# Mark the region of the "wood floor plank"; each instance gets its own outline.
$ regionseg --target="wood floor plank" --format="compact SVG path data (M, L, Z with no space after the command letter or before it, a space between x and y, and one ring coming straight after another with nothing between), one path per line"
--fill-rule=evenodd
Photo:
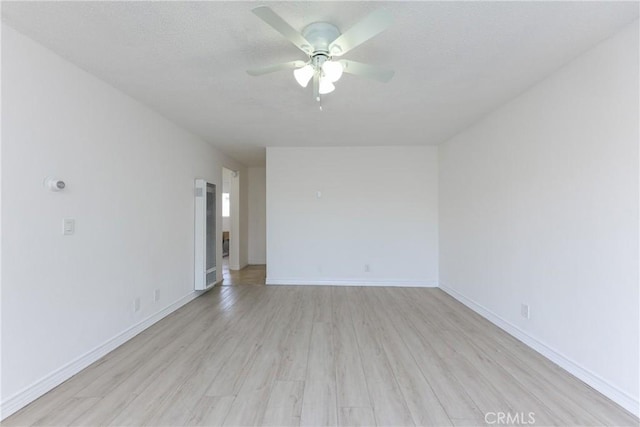
M310 343L313 320L313 312L314 304L313 299L309 297L308 293L300 289L292 288L290 292L295 292L295 296L294 309L292 317L287 323L288 333L286 338L282 343L280 350L282 355L276 376L277 380L290 381L304 381L306 376L308 355Z
M540 424L549 426L556 425L565 425L557 416L553 416L549 408L545 405L535 396L529 393L509 372L505 370L482 352L470 344L462 334L458 333L449 333L448 338L449 342L473 368L475 372L480 372L485 381L493 384L497 384L496 388L499 390L500 398L508 404L511 409L512 413L518 413L523 414L534 413L536 421Z
M33 424L35 426L64 426L68 425L79 416L88 411L96 405L99 404L100 398L73 398L63 406L58 407L56 411L48 413L42 418Z
M321 287L305 286L242 286L242 271L234 273L233 286L216 287L162 320L1 423L8 426L51 425L95 426L100 425L151 425L155 426L200 425L218 426L259 425L485 425L484 413L503 411L513 414L535 411L536 425L638 425L638 419L500 329L437 289ZM257 267L246 273L257 283L263 275Z
M337 426L336 386L335 368L333 348L332 329L330 324L322 322L314 322L311 335L307 374L304 387L303 402L300 424L302 426Z
M468 361L462 352L457 352L454 346L450 346L448 335L454 332L446 329L441 325L433 324L440 319L432 319L427 316L419 317L417 314L422 307L416 307L416 302L412 295L407 295L404 303L415 310L409 310L410 318L423 334L431 340L433 349L441 361L444 367L462 386L467 394L474 402L482 413L493 411L496 412L515 413L515 409L510 406L509 401L505 399L499 384L487 381L481 372ZM400 292L409 293L411 290L401 290ZM473 418L468 415L460 418Z
M59 409L68 405L75 399L64 389L56 388L25 407L18 411L6 419L2 421L1 425L9 427L28 426L34 425L46 417L56 414Z
M333 325L333 334L335 353L337 392L337 403L339 407L371 407L371 404L364 371L361 359L349 306L345 297L345 288L335 286L332 290Z
M343 427L372 427L376 426L375 419L372 408L368 407L341 407L339 414L339 425Z
M135 370L130 371L128 376L101 400L100 410L87 412L73 422L77 425L107 425L114 422L120 425L141 423L151 416L154 409L156 396L160 395L157 387L148 388L152 384L163 384L164 388L178 386L184 372L170 369L176 359L197 353L197 350L186 354L183 350L190 347L196 350L200 349L201 337L205 331L213 332L206 326L217 319L221 312L211 310L201 312L198 306L198 316L186 324L182 323L181 333L175 336L163 347L144 360L143 364ZM136 405L130 406L134 400ZM197 318L198 322L193 321Z
M185 375L179 379L184 380L181 384L177 383L175 389L166 394L170 397L170 404L166 405L164 411L160 410L156 411L149 424L168 424L180 425L185 423L187 415L194 407L197 401L193 396L202 396L219 370L224 361L224 357L216 357L227 348L229 337L229 326L231 318L222 318L212 323L198 341L202 342L202 346L199 350L190 360L186 361ZM250 309L255 300L250 297L237 302L233 311L237 312L238 320L243 318ZM189 354L184 351L180 363L185 363L183 358ZM225 305L225 311L231 308Z
M246 378L239 389L235 400L224 423L229 426L248 425L257 425L262 421L267 408L267 405L275 379L281 355L282 342L287 335L287 329L282 326L286 324L292 313L293 293L281 290L277 299L277 305L274 314L266 324L260 337L260 342L252 364L246 367Z
M170 402L175 394L195 369L198 360L208 345L208 341L218 332L215 328L211 328L205 333L201 334L194 331L190 344L180 348L176 355L171 358L153 378L142 391L136 392L137 396L111 420L110 424L117 426L137 426L145 424L157 413L164 409L164 402Z
M269 427L294 427L299 425L302 409L302 403L304 388L304 381L276 381L273 386L261 425Z
M378 425L397 425L410 426L414 423L397 381L380 342L381 338L372 323L370 313L371 309L366 304L362 297L363 289L359 288L346 288L347 301L352 309L354 328L366 377L370 400L373 406L375 419Z
M335 384L335 365L332 332L332 328L330 324L322 322L313 322L310 345L310 349L308 359L306 381L323 381L329 383Z
M433 337L427 334L419 327L419 323L411 314L405 302L398 298L398 290L390 289L385 289L387 305L398 311L405 313L396 319L397 326L396 330L402 331L402 336L406 344L411 350L415 360L425 378L429 383L450 418L475 420L480 425L484 423L482 413L467 393L463 386L449 369L446 364L434 349L434 346L439 345Z
M131 373L131 375L100 400L100 405L97 405L98 409L86 412L73 421L73 425L109 425L121 414L130 412L135 414L136 418L145 416L149 409L146 405L141 407L131 407L130 404L135 400L141 401L151 396L144 392L148 386L161 377L168 367L175 356L168 353L161 353L161 355L153 359L153 362L146 365L141 365L141 368Z
M138 395L131 392L117 390L113 393L111 393L101 399L90 411L86 411L68 424L71 426L77 427L92 426L105 426L109 424L117 414L128 406Z
M273 289L267 293L264 303L256 306L250 317L230 328L229 333L231 337L228 348L232 351L224 355L225 360L217 375L207 390L206 396L236 395L242 386L247 376L250 367L254 362L261 344L264 332L271 320L275 315L275 310L280 308L276 297L282 290Z
M117 349L105 357L105 361L96 369L88 370L93 374L91 378L84 378L84 384L79 391L75 393L75 397L102 397L123 381L127 379L131 371L135 371L152 356L162 349L167 347L167 342L176 342L178 337L185 334L185 325L193 325L193 320L199 318L203 320L208 318L215 319L217 312L210 312L208 317L202 318L202 314L208 311L208 304L194 305L193 310L179 310L175 312L162 323L163 327L154 325L142 334ZM233 295L217 289L206 296L209 304L217 305L224 301L227 305L229 300L236 301L240 294ZM179 341L183 343L188 341Z
M311 296L311 300L314 304L313 313L313 322L322 322L329 323L332 321L331 302L331 287L327 286L314 286L310 288Z
M263 418L266 410L266 404L268 401L270 393L270 388L266 387L255 391L245 393L241 396L236 396L230 409L222 425L230 427L247 426L258 426Z
M487 423L483 420L475 419L462 419L455 418L451 419L452 422L455 427L475 427L487 425Z
M337 426L337 416L336 395L335 386L328 382L315 380L306 380L304 388L303 403L300 422L300 426L310 427Z
M222 426L223 423L228 413L235 398L235 396L214 396L216 397L203 396L197 402L186 424L188 426ZM173 424L167 424L170 425L176 426Z
M395 328L398 323L396 318L400 313L389 309L380 298L379 292L374 290L365 294L365 299L370 307L377 307L381 308L372 317L380 334L383 348L400 387L410 412L416 425L427 425L448 426L452 424L444 408L426 378L422 375L412 353L403 340L401 335Z
M176 426L186 424L198 401L194 396L203 396L211 383L222 367L228 356L235 349L234 334L229 326L233 319L229 318L222 322L218 322L211 325L211 329L217 332L214 337L210 339L202 355L194 361L194 369L188 374L186 379L171 396L170 404L165 405L164 410L160 409L154 414L148 422L149 425L171 425ZM246 298L236 304L235 309L237 316L236 322L250 315L253 308L258 301L253 298Z

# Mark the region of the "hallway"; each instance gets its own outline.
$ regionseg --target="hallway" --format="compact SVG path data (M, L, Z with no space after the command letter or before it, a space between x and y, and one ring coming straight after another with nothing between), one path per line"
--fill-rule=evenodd
M229 257L223 257L223 279L222 286L249 285L265 285L266 269L266 265L249 265L240 270L229 270Z

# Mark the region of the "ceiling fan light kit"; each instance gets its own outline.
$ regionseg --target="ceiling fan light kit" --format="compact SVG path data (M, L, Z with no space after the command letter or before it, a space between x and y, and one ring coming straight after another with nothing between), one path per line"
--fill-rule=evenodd
M315 72L314 68L310 64L306 64L306 65L300 68L294 70L294 76L297 82L303 87L307 87Z
M384 82L389 81L395 72L380 67L342 59L338 60L333 59L343 55L386 29L390 24L392 19L389 13L383 9L376 10L342 35L335 25L325 22L315 22L307 25L300 34L278 15L268 7L263 6L253 9L253 13L259 17L304 52L308 57L308 61L294 61L248 70L248 75L257 76L284 69L294 69L293 74L296 81L305 89L313 79L313 98L320 102L320 96L333 92L335 88L334 83L338 81L344 72Z
M343 73L343 66L339 62L331 61L325 61L322 66L322 71L325 78L332 82L337 82L341 77Z
M325 79L320 79L319 86L318 90L320 95L322 95L330 93L334 91L335 87L332 82L329 81Z

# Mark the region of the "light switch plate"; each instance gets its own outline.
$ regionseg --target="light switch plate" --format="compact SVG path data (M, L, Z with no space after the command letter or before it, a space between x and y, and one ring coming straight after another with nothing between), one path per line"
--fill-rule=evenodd
M63 234L66 235L73 235L75 231L75 219L69 218L65 218L63 221Z

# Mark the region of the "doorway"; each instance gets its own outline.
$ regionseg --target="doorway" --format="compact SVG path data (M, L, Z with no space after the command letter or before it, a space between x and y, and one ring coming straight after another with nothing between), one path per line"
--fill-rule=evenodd
M239 219L240 215L239 172L223 167L222 172L222 235L221 243L223 258L223 277L226 270L240 270L240 265L239 243L240 235Z

